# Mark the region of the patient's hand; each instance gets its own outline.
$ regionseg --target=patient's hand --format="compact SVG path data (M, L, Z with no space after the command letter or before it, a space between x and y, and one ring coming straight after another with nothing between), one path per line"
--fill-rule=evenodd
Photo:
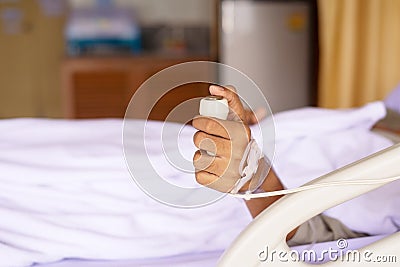
M212 95L221 96L227 99L230 109L229 120L220 120L215 118L200 116L194 118L192 123L195 128L199 130L194 136L194 143L199 150L195 153L193 161L196 171L196 178L199 183L206 186L222 192L229 192L241 177L239 170L239 165L250 139L251 133L246 120L248 118L256 118L250 116L245 110L233 87L223 87L212 85L209 90Z
M211 85L209 89L210 93L217 96L222 96L227 99L230 108L230 112L228 116L228 120L239 120L243 122L248 125L252 125L257 123L266 117L268 111L263 107L258 108L254 111L244 108L242 103L240 99L236 93L236 89L232 86L220 87L222 86ZM228 92L221 92L221 88ZM239 116L239 118L236 117Z
M241 177L239 173L239 165L242 158L243 152L249 142L251 134L248 124L257 122L256 118L260 119L265 115L265 111L255 116L244 109L242 104L233 87L228 87L225 88L212 85L209 90L212 95L221 96L227 99L231 111L229 115L229 121L216 119L209 117L199 116L193 119L192 125L199 130L194 136L194 143L199 150L194 155L193 161L196 171L196 178L199 183L210 188L223 192L230 192L237 181ZM274 196L276 197L263 198L246 201L246 203L252 216L254 217L282 196ZM283 186L273 170L271 169L263 183L260 189L266 191L282 190ZM247 182L241 190L245 190L249 187ZM295 233L296 229L288 235L289 239ZM205 152L206 150L216 155L211 156Z
M257 123L266 117L267 113L267 112L265 108L259 108L254 111L254 112L250 110L246 109L245 110L244 120L248 125L252 125Z

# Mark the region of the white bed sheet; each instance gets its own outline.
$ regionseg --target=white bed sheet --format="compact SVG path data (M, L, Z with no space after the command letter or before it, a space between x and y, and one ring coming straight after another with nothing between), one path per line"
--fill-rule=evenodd
M313 108L308 108L280 113L275 118L277 131L276 154L274 166L281 180L287 188L295 188L314 179L392 145L391 141L369 130L377 121L385 116L386 110L383 102L374 102L357 109L343 110L328 110ZM355 231L375 235L394 233L400 229L400 180L394 182L332 208L326 211L325 214L338 219L351 229ZM380 177L368 177L368 169L365 173L366 178L382 178Z
M226 197L212 205L196 209L178 209L166 206L151 199L138 189L128 174L122 152L121 120L89 120L81 121L24 119L0 120L0 266L16 267L55 262L65 259L118 260L123 266L123 260L140 264L135 266L176 266L180 263L186 266L214 266L219 255L251 220L242 200ZM294 186L306 179L311 179L351 161L370 154L391 144L385 139L369 132L368 125L381 117L380 109L378 104L371 112L364 112L362 116L356 116L343 129L343 123L314 135L320 120L315 121L302 129L313 129L283 138L277 142L276 169L286 185ZM300 110L281 119L277 116L277 135L284 130L285 123L300 121L298 115L306 110ZM195 181L191 175L175 173L166 168L165 172L171 179ZM189 144L194 132L193 128L186 128L182 134L183 141ZM162 124L155 122L149 122L156 135ZM159 157L159 144L154 142L153 156ZM194 147L188 145L186 153L194 153ZM352 146L346 141L350 138L355 138ZM359 152L349 153L351 149Z
M112 261L102 260L104 261L95 260L87 261L89 260L69 259L54 263L39 265L42 267L118 267L165 267L196 267L215 266L215 265L222 253L223 252L214 252L212 253L206 253L194 255L183 255L176 257L171 257L148 260L116 260ZM337 245L335 241L318 243L311 245L306 245L293 247L292 250L296 250L299 254L305 251L314 251L316 256L314 263L323 263L328 261L329 257L320 257L323 255L323 251L328 248L337 249ZM374 236L360 238L356 238L347 240L347 247L343 249L343 253L350 250L357 250L386 236L387 235L380 235ZM309 262L313 261L313 258L310 258ZM306 261L309 258L305 258Z
M221 251L226 247L250 220L250 216L239 199L226 198L208 207L193 209L179 209L166 206L155 201L139 190L128 173L122 153L121 134L122 120L66 121L54 120L16 119L0 121L0 185L0 266L28 266L34 263L41 263L57 261L63 258L109 259L133 259L142 260ZM156 127L161 123L152 123Z

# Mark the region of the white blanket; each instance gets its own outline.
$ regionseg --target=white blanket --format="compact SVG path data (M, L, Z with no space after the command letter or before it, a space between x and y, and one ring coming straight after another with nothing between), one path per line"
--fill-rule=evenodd
M311 180L392 145L392 142L370 131L374 123L385 116L385 108L382 102L375 102L358 109L348 110L328 110L312 108L306 108L294 111L283 112L275 117L277 142L276 147L276 157L274 163L275 170L285 186L289 188L297 187ZM392 233L400 230L400 180L368 193L328 210L325 214L338 219L351 229L355 231L375 235Z
M66 258L105 259L149 259L188 254L199 254L209 251L222 251L251 219L241 200L227 198L207 207L195 209L179 209L166 206L151 199L136 187L126 168L122 152L121 130L122 120L65 121L56 120L16 119L0 121L0 266L28 266L35 262L41 263L55 261ZM185 139L192 140L192 131L189 131ZM152 127L160 129L161 123L153 123Z
M128 174L122 154L121 133L122 120L65 121L61 120L15 119L0 121L0 266L25 266L68 258L103 259L147 259L224 250L237 235L250 221L250 217L243 203L239 200L227 197L212 205L197 209L178 209L165 206L151 199L138 189ZM379 102L361 111L330 111L314 109L307 109L276 115L277 147L276 151L275 168L286 186L291 187L299 185L336 168L388 146L390 142L368 131L369 126L384 115ZM393 188L386 188L380 193L374 192L331 210L328 214L339 218L355 230L359 229L373 234L393 232L400 223L398 211L395 204L399 204L400 191L398 182ZM189 144L195 129L186 128L181 135ZM194 178L188 174L175 173L177 181L188 179L194 184ZM194 153L194 146L183 146L184 154ZM304 129L299 132L293 131L293 124L299 122L300 117L302 123L295 129ZM156 130L163 124L154 122L150 125ZM156 158L161 150L156 149L152 152ZM158 171L164 171L159 167L167 165L159 161ZM326 117L322 113L329 113L329 128ZM166 167L165 172L171 177L171 170ZM292 135L284 135L289 129ZM347 212L352 210L351 217Z

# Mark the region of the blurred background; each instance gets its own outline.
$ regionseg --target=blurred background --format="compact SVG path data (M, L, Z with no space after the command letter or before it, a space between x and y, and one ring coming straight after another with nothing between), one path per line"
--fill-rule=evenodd
M197 60L206 60L222 62L237 68L251 77L259 86L268 100L274 112L306 106L317 106L333 108L344 108L358 106L371 101L383 99L400 81L400 0L230 0L0 0L0 117L100 118L105 117L122 117L130 98L141 84L155 73L167 67L178 63ZM193 84L174 89L158 102L150 119L163 120L171 109L181 102L192 97L207 95L207 84Z

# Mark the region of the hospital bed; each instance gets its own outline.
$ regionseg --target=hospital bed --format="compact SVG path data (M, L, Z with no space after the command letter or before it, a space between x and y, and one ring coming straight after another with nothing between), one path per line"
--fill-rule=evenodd
M272 233L264 238L257 238L260 234L246 230L239 235L251 222L250 230L268 222L265 218L276 212L274 208L268 210L252 222L243 201L229 196L211 205L195 209L179 209L166 206L155 201L138 189L127 171L122 152L121 129L123 120L82 120L78 121L31 119L0 120L0 266L95 267L104 266L215 266L225 250L232 245L220 262L223 266L256 266L252 255L243 252L259 252L257 247L254 251L254 244L247 246L254 240L265 246L264 241L271 240L287 249L281 240L287 230L311 216L346 199L349 195L324 205L313 202L312 208L293 221L281 214L273 215L282 227L279 235L271 228ZM319 176L392 145L392 141L370 131L371 126L384 115L381 106L377 105L344 113L318 110L300 110L276 116L276 126L277 144L275 160L276 170L287 187L296 187ZM151 143L148 156L157 158L159 164L155 168L173 182L196 186L191 174L178 173L162 161L162 150L156 133L164 126L161 122L148 122ZM360 248L386 237L388 233L372 232L371 237L348 240L348 249ZM183 154L190 155L196 150L192 143L193 128L187 126L181 131ZM324 189L311 194L307 193L285 197L275 207L285 202L296 203L303 194L306 201L335 189ZM312 117L307 131L295 132L291 127L298 122L298 115ZM342 209L334 208L326 213L333 216L350 210L345 204ZM314 244L314 249L322 250L336 242ZM316 117L326 118L328 112L331 119L329 128ZM231 260L237 260L242 255L243 265L232 264ZM394 182L390 186L400 192L399 183ZM394 214L392 220L399 224L399 215ZM176 139L176 136L166 136L166 142ZM307 249L307 245L294 248L300 251ZM362 199L358 198L352 204L358 205ZM287 205L291 209L298 209L297 205ZM259 133L254 127L253 132L256 137ZM390 203L399 203L397 197ZM343 188L346 193L353 189ZM171 127L182 127L172 123ZM332 121L338 117L336 125ZM368 193L368 197L376 197Z
M332 183L329 187L318 187L288 195L279 200L258 216L241 234L224 254L219 262L218 266L260 266L264 265L273 266L286 266L290 260L285 258L281 260L273 259L272 251L289 254L290 250L286 243L286 237L290 231L306 221L332 207L394 181L400 178L400 144L395 145L321 177L310 182L306 186L315 186ZM383 238L358 250L362 253L369 251L382 255L393 255L394 259L400 256L400 251L396 245L400 239L400 232ZM325 263L326 266L336 266L373 265L378 266L383 262L373 262L373 257L366 259L358 259L363 263L350 261ZM297 266L310 266L298 258L294 258L293 263ZM397 266L397 259L391 265ZM268 252L265 247L269 248Z

